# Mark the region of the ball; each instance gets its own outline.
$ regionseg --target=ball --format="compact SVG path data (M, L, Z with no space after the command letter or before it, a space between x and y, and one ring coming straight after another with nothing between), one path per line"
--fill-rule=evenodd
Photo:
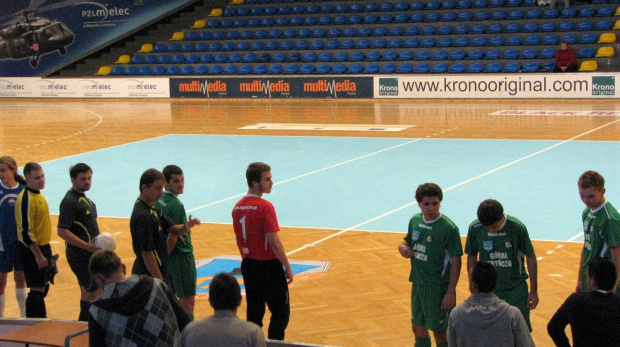
M94 242L95 246L103 250L115 251L117 245L117 241L114 235L110 233L106 232L102 233L101 233L95 237Z

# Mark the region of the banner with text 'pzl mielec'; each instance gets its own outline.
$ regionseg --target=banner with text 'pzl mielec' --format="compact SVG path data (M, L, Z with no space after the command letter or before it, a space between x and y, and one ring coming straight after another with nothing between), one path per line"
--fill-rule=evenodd
M467 75L418 75L393 77L387 76L376 76L374 82L375 98L469 98L473 99L496 98L500 99L539 98L569 98L573 99L598 98L616 98L620 96L616 92L620 78L620 73L581 74L577 73L573 74L555 73L557 74L520 74L498 75L477 74Z
M120 36L186 4L195 0L29 0L2 0L0 8L0 76L15 77L44 76L56 67L61 66L78 58L104 44L115 40Z

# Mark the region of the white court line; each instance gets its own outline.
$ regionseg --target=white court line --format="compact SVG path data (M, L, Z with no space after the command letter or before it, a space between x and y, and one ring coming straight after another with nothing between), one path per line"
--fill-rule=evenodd
M616 120L582 133L573 137L526 156L518 159L494 169L486 172L480 175L466 180L443 190L444 193L451 190L503 169L530 158L545 152L581 137L616 123L620 122L620 118ZM415 201L360 223L314 242L308 245L316 246L317 244L350 231L384 217L390 215L399 211L417 204ZM295 250L288 252L287 255L293 254L304 249L308 246L303 246Z
M284 180L274 184L273 186L286 183L311 175L334 168L381 153L388 151L420 141L421 139L415 139L404 143L380 150L339 163L317 170ZM241 197L247 195L247 191L246 193L239 194L200 206L187 210L188 213L191 212L227 201Z

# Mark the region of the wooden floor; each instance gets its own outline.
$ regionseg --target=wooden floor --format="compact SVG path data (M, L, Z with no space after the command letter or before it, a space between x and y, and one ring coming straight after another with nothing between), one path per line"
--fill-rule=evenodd
M168 134L227 134L382 137L507 139L567 139L620 141L620 124L615 117L501 117L487 115L498 110L613 110L619 108L615 101L449 101L347 101L325 100L296 101L224 100L209 101L23 100L0 99L0 155L12 155L21 166L28 161L45 161ZM410 329L410 284L408 280L409 262L399 256L396 247L405 234L356 232L349 231L290 255L290 259L331 261L331 266L322 278L297 281L291 289L292 315L286 338L291 341L346 346L413 346L413 336ZM534 241L539 261L539 307L532 312L533 334L537 347L554 346L546 333L546 323L566 297L574 290L581 243ZM59 263L60 271L47 299L49 318L75 319L79 311L79 292L76 280L62 255ZM324 124L417 125L404 131L382 133L243 130L237 128L256 123L301 123ZM238 254L230 226L202 224L193 234L197 259L227 254ZM281 235L285 248L290 251L335 234L341 230L284 229ZM127 219L99 218L101 230L126 230L120 235L118 252L129 267L133 261ZM16 316L18 312L13 296L13 282L8 282L6 316ZM469 296L466 272L462 271L457 293L458 303ZM196 316L200 318L212 314L207 300L197 302ZM58 242L53 250L64 255L64 243ZM245 318L245 304L238 313ZM57 216L52 216L52 223L56 226Z

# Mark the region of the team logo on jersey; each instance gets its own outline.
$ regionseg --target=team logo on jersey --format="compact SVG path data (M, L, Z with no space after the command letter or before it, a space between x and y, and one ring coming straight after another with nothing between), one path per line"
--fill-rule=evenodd
M213 277L217 274L223 272L230 273L236 277L241 288L242 295L245 295L245 289L241 272L241 256L219 256L210 258L202 259L196 261L197 280L196 294L198 298L208 298L209 285ZM290 260L291 267L294 275L294 282L291 286L300 280L321 278L328 269L331 263L318 261L294 261Z
M512 243L510 241L506 241L505 243L505 247L508 248L512 248Z
M414 231L412 237L413 241L417 241L419 239L420 235L420 231Z
M431 235L430 234L427 238L427 242L429 243L433 242L433 236Z
M8 201L8 205L11 206L13 206L14 208L16 200L17 199L9 199Z
M483 247L485 251L491 251L493 248L493 242L491 241L483 241Z

